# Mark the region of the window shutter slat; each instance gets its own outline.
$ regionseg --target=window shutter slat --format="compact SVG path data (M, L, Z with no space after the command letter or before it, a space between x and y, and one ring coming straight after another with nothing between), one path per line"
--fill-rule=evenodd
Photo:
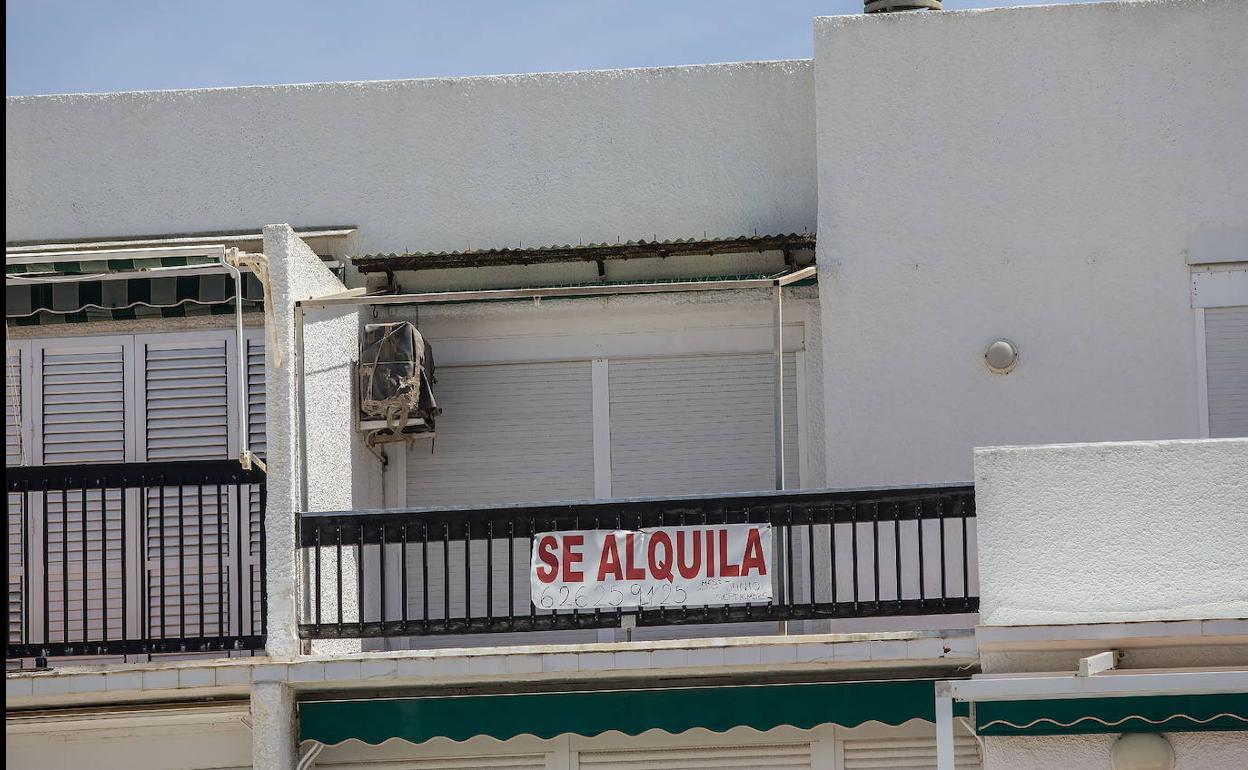
M125 351L120 345L106 345L90 351L62 352L50 347L44 349L41 370L43 442L42 460L45 464L125 461Z
M1209 431L1210 436L1215 438L1248 436L1248 306L1243 307L1213 308L1205 310L1205 330Z

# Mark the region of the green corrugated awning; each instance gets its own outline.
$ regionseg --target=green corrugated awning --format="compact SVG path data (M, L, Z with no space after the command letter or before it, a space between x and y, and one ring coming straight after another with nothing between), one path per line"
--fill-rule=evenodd
M524 734L548 739L565 733L589 737L613 730L634 736L655 728L675 735L698 727L720 733L741 725L763 731L784 725L806 729L829 723L850 728L872 720L895 726L916 719L934 722L934 689L932 680L894 680L886 681L600 691L305 702L299 706L299 738L331 745L352 739L375 745L395 737L418 744L440 736L460 742L483 734L503 741ZM968 714L965 704L957 704L959 716Z
M975 712L976 733L982 736L1013 736L1145 732L1179 732L1248 730L1248 693L1199 695L1060 699L1053 700L997 701L976 703Z

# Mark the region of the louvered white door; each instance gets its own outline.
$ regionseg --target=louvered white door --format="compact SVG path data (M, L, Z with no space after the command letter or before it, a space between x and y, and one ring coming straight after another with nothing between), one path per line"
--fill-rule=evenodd
M213 487L182 486L149 488L145 497L146 525L148 631L154 638L189 638L219 635L227 620L223 614L230 605L230 524L232 505L230 490ZM144 416L142 444L147 461L229 458L230 341L222 335L204 337L140 339L143 358L143 394Z
M146 459L150 461L187 459L223 459L228 457L229 399L229 359L226 340L222 338L191 342L144 342L144 394L145 420L143 437Z
M127 420L131 383L129 373L134 349L129 338L87 338L43 342L36 364L40 401L39 427L41 464L121 463L127 460L133 428ZM123 575L122 550L122 493L93 491L47 494L46 541L48 552L45 567L47 586L46 622L49 642L120 637L126 622L121 605Z
M775 487L774 458L774 359L766 354L744 354L620 360L609 361L611 468L612 496L669 495L769 490ZM798 393L795 355L785 355L785 437L786 487L799 488Z
M593 498L594 490L591 375L589 361L438 368L436 394L445 413L438 419L436 443L418 441L407 452L408 505L419 506L502 503ZM445 618L443 595L443 545L439 540L427 549L409 549L409 574L415 579L427 571L430 607L423 607L424 595L417 581L408 595L409 617ZM483 614L487 553L484 541L473 542L471 592L459 567L450 573L450 616L463 614L466 597L472 595L474 613ZM528 609L528 540L519 538L513 542L514 607ZM507 541L500 538L493 543L495 614L507 613ZM451 566L464 564L463 541L448 544Z
M906 738L850 739L842 743L843 759L842 770L936 770L936 742L934 737L914 737ZM973 770L981 766L978 746L972 737L958 736L955 740L955 765L960 770Z
M1209 434L1212 438L1248 436L1248 306L1240 307L1210 308L1205 310L1205 332Z
M250 451L263 459L267 457L266 414L265 343L262 329L258 334L246 340L248 443ZM260 628L262 623L262 577L258 572L261 561L263 505L258 486L250 485L248 495L248 530L246 538L247 567L251 586L251 623L253 628Z
M5 389L6 437L6 467L18 466L27 464L26 432L24 428L23 385L23 365L29 356L29 349L9 343L6 347ZM22 598L22 582L24 578L24 537L27 529L23 526L25 512L22 494L7 493L8 559L8 615L9 641L20 642L22 638L21 627L23 613Z
M127 371L131 347L125 342L118 343L81 341L65 345L47 345L43 347L40 374L42 403L41 418L41 463L46 464L71 464L97 462L123 462L127 460Z
M646 748L600 751L581 751L578 755L578 766L584 770L723 770L742 768L757 770L770 770L774 768L811 768L810 743L748 744L732 746L705 746Z

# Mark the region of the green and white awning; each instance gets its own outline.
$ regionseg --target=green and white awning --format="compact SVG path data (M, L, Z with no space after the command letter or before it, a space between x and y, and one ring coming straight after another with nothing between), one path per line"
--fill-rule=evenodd
M1248 693L1224 693L1220 694L1056 699L979 702L975 708L975 730L980 736L1010 736L1148 732L1248 731Z
M934 722L934 683L930 680L891 680L885 681L706 687L494 695L438 696L410 698L303 702L299 707L300 740L332 745L352 739L375 745L395 737L417 744L439 737L461 742L483 734L503 741L523 734L547 739L564 734L592 737L611 730L634 736L655 728L675 735L698 727L720 733L742 725L762 731L784 726L808 729L827 723L850 727L873 721L895 726L915 719ZM956 713L967 715L964 703Z
M16 325L80 323L98 320L126 320L228 314L234 313L234 281L228 273L195 268L218 264L218 258L202 256L165 256L153 258L116 259L61 262L6 264L6 320ZM259 310L263 304L263 286L252 273L244 273L243 290L244 310ZM173 275L145 277L142 273L156 269L174 270L178 268L193 268Z
M218 257L193 255L195 256L164 256L160 257L58 261L13 264L6 262L5 271L7 276L84 276L132 272L179 267L191 267L218 264Z

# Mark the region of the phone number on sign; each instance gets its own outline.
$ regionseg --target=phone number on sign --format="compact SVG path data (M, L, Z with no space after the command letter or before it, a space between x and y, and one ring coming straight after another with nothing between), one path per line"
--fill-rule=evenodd
M545 587L534 599L535 606L545 610L704 605L749 602L768 602L771 598L769 586L761 581L726 581L708 580L693 582L635 583L619 583L582 585L574 588L564 585Z

